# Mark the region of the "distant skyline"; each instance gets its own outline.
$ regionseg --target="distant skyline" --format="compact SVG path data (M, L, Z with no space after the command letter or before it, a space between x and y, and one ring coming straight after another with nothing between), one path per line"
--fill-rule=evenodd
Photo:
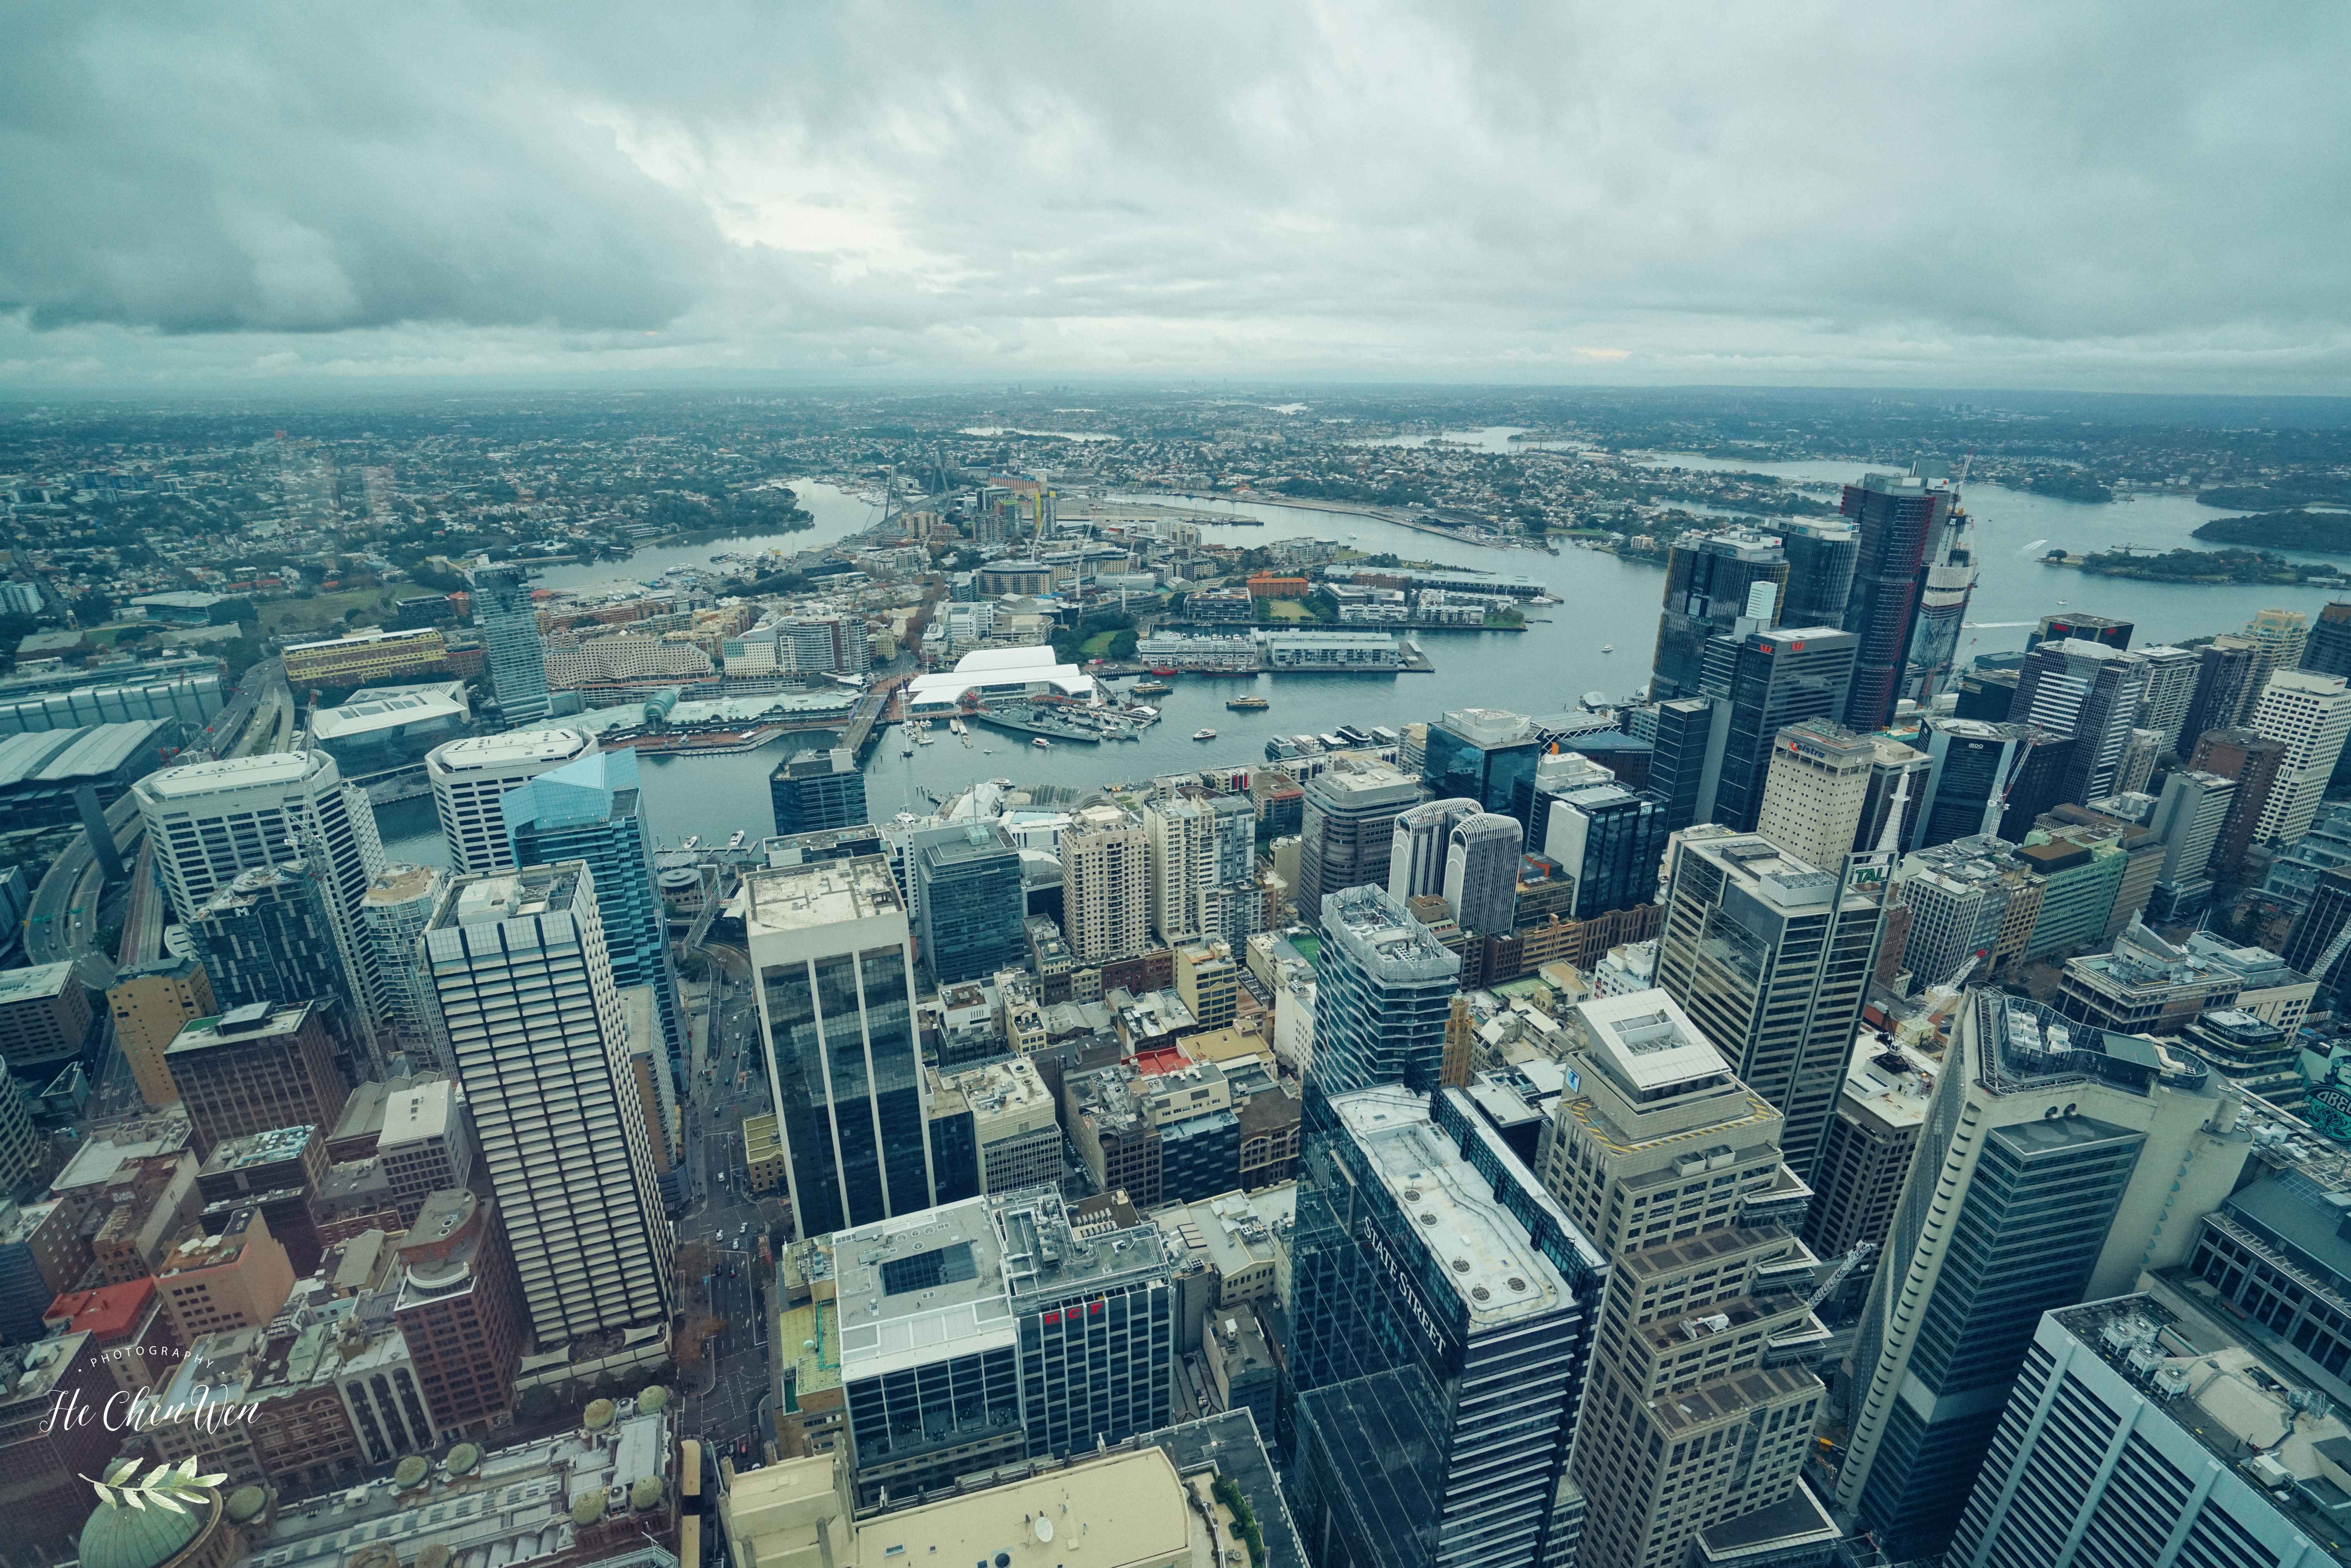
M289 5L32 6L13 16L0 96L0 394L286 394L371 382L635 384L758 377L844 386L1093 380L1954 387L2280 394L2351 393L2351 103L2338 88L2351 12L2289 2L2218 14L2178 5L1990 3L1963 8L1826 3L1774 7L1024 7L434 6L333 14Z

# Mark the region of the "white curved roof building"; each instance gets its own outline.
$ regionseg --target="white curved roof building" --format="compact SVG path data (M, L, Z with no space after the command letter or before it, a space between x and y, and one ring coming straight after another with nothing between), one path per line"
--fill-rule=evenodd
M963 656L953 670L917 675L907 689L907 712L917 716L952 712L967 693L979 698L1051 695L1089 702L1095 693L1095 681L1073 664L1058 663L1050 644L1017 648L979 650Z

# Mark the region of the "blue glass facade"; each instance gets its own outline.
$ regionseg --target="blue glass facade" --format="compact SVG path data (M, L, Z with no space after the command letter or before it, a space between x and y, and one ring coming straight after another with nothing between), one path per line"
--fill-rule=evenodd
M1018 851L996 832L984 831L978 842L961 833L923 843L915 854L914 874L919 883L919 951L935 981L943 985L986 977L1007 967L1025 966L1029 957L1021 868Z
M1513 816L1524 829L1530 826L1532 806L1534 771L1541 747L1532 734L1503 745L1487 746L1437 724L1428 727L1424 755L1424 780L1436 798L1459 797L1474 800L1487 811Z
M549 772L500 797L500 807L517 866L528 866L577 859L589 864L615 986L651 986L674 1082L680 1075L688 1047L664 912L651 862L653 834L643 819L635 752L625 748L589 756Z
M515 567L480 567L469 571L472 612L483 637L486 670L498 706L509 725L547 717L550 706L546 674L545 647L525 569Z
M805 751L795 756L778 768L770 779L771 801L777 834L788 835L832 830L865 823L869 819L864 777L848 751L836 748L831 751Z

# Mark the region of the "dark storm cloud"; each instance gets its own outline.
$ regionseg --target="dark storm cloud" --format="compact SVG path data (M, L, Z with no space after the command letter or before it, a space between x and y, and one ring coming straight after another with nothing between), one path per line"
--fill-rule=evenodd
M47 10L0 63L0 295L20 316L0 330L0 375L16 378L657 368L1194 371L1771 381L1856 379L2341 386L2351 372L2349 96L2337 87L2351 29L2340 6L2281 3L2223 13L2160 5L1803 5L1764 6L770 7L735 5L340 11Z

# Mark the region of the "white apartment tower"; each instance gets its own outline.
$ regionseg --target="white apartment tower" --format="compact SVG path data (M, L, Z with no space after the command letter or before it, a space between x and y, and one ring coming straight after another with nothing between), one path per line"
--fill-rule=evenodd
M453 741L434 749L426 758L426 770L443 834L450 849L452 871L458 875L510 868L515 859L499 802L502 795L549 771L598 752L597 741L583 729L556 728L523 730Z
M532 1333L542 1352L599 1332L667 1324L672 1297L672 1235L661 1206L646 1110L640 1096L621 998L612 979L590 872L582 861L453 878L424 935L424 956L439 1022L471 1109L479 1148L505 1221Z
M1813 719L1780 730L1773 746L1756 831L1790 855L1825 870L1840 871L1852 850L1868 798L1876 754L1873 742L1823 719Z
M1063 932L1080 965L1092 966L1143 951L1147 944L1150 904L1149 841L1144 827L1124 810L1107 804L1082 808L1060 835L1059 851L1063 873Z
M1144 806L1143 821L1148 842L1150 922L1162 942L1170 945L1199 937L1203 894L1213 873L1215 818L1204 800L1179 796L1173 800L1153 800Z
M2254 730L2286 746L2286 754L2254 831L2258 840L2294 842L2308 831L2346 737L2351 735L2351 697L2343 676L2282 668L2268 679L2249 722Z
M2147 663L2147 683L2138 717L2139 727L2158 730L2164 736L2163 749L2179 751L2184 740L2191 747L2195 737L2183 737L2181 731L2194 691L2200 661L2195 651L2160 643L2138 651Z
M437 868L401 863L387 866L368 886L360 905L361 933L380 979L379 1003L384 1046L419 1053L440 1071L450 1071L453 1065L441 1059L432 1023L430 989L418 957L420 942L446 883L448 874Z

